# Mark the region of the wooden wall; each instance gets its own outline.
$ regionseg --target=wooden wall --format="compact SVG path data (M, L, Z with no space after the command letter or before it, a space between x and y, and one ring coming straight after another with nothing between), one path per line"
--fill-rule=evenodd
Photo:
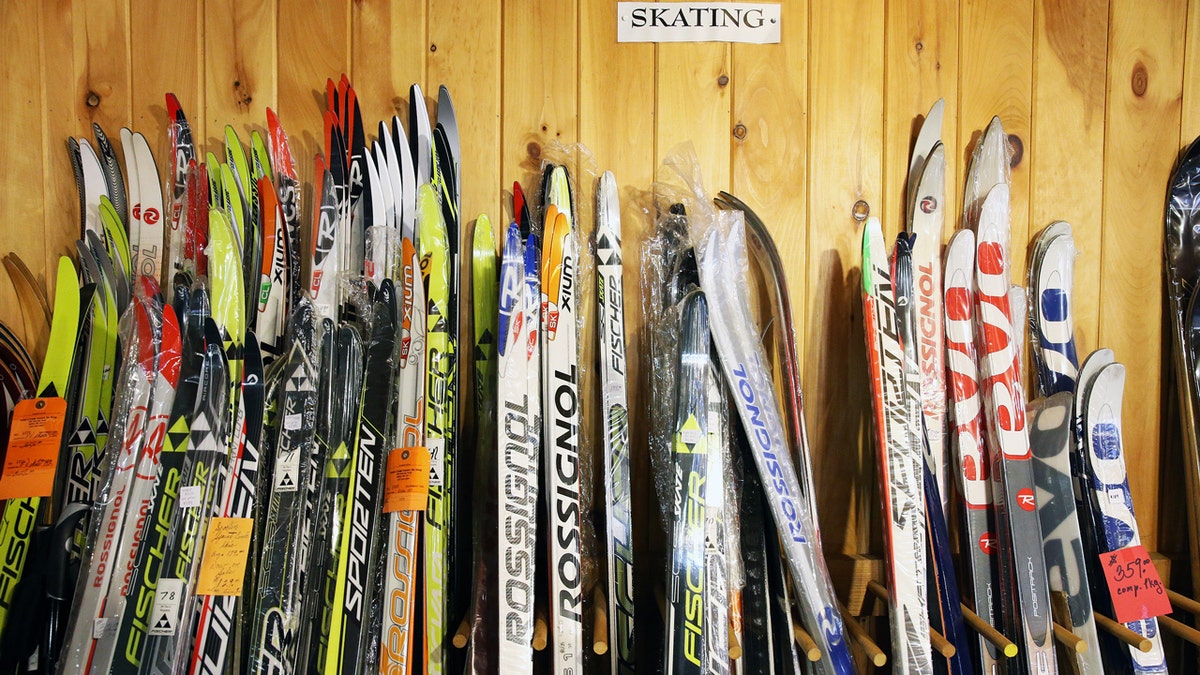
M892 236L900 226L909 148L919 119L938 96L947 99L944 135L953 190L948 211L955 214L972 144L993 115L1001 115L1017 151L1013 168L1013 238L1017 247L1053 219L1067 219L1075 226L1077 337L1082 354L1101 345L1112 347L1129 372L1125 424L1132 492L1150 550L1184 551L1179 450L1170 433L1174 418L1166 417L1161 265L1162 211L1166 180L1178 149L1200 131L1200 0L785 0L780 45L616 44L613 0L173 0L46 0L2 3L0 11L8 41L0 60L0 252L16 251L43 282L52 283L53 260L77 237L77 200L64 143L99 122L113 138L127 124L146 134L164 167L167 156L163 93L177 93L198 137L214 147L224 125L265 127L265 107L277 110L301 159L317 151L324 80L346 71L356 87L367 123L406 109L409 82L419 82L435 98L438 84L450 86L462 126L464 214L506 219L511 181L527 179L547 141L586 144L600 168L614 170L626 202L626 228L638 234L649 227L631 199L659 176L659 159L681 140L694 142L709 190L728 189L753 206L772 229L788 265L819 490L824 541L830 553L880 553L874 453L866 439L867 393L858 280L859 225L850 217L853 203L864 199ZM12 284L0 280L0 321L23 328L36 351L47 332L36 317L18 308ZM640 322L635 292L627 302L632 327ZM640 235L627 236L626 257L634 260ZM637 289L638 271L630 265L626 284ZM637 509L654 508L642 495Z

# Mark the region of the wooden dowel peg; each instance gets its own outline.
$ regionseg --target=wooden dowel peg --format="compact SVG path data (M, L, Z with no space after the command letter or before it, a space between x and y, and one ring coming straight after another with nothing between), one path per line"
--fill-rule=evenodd
M930 635L930 642L934 649L945 658L952 658L956 653L956 647L952 644L943 636L931 626L929 629Z
M1143 652L1149 652L1152 648L1151 640L1138 634L1112 619L1099 613L1094 612L1094 616L1097 626L1122 642Z
M730 660L736 660L741 658L743 654L742 646L737 636L737 632L731 617L728 633L728 652Z
M465 616L459 626L452 639L452 643L455 648L461 649L467 646L470 634L470 625L469 616Z
M1088 646L1085 640L1057 622L1053 622L1054 635L1057 641L1069 650L1073 650L1077 653L1086 653Z
M1018 653L1018 647L998 630L964 604L960 603L965 621L969 627L999 650L1006 658L1014 658Z
M952 658L956 653L956 647L931 626L929 628L931 646L940 654L946 658ZM867 583L868 590L885 602L889 601L890 595L889 591L883 585L876 581L872 580Z
M1166 615L1157 618L1160 627L1172 634L1194 645L1200 645L1200 632Z
M1169 589L1168 588L1167 593L1173 608L1183 610L1195 615L1200 616L1200 602Z
M819 662L821 658L821 653L819 648L809 633L793 619L792 623L793 635L797 644L805 654L806 658L811 662Z
M609 647L608 642L608 626L607 603L606 598L601 588L596 586L593 596L594 607L593 612L594 617L593 632L593 650L595 654L600 655L607 653Z
M546 648L548 641L548 628L547 619L544 610L538 608L535 612L534 630L532 641L532 646L534 650L540 652Z
M870 637L862 626L851 615L845 606L839 603L839 607L843 616L843 623L852 640L857 643L875 667L883 667L887 661L886 655Z

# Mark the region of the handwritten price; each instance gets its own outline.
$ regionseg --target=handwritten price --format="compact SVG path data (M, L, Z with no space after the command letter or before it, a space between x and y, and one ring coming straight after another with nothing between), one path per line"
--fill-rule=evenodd
M1120 623L1130 623L1170 613L1171 607L1159 575L1143 545L1135 545L1100 555L1100 559L1113 602L1115 617Z

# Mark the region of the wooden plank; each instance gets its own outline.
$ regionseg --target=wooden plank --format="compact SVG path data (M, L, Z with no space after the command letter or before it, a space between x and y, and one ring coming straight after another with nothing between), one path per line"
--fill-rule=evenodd
M76 48L76 27L74 3L69 0L55 0L42 4L39 18L41 73L41 139L43 163L42 187L39 196L43 198L44 214L57 214L46 218L38 235L46 237L45 269L50 273L43 275L39 269L43 264L41 260L26 260L44 282L53 283L57 254L70 246L79 235L80 223L79 198L67 148L67 139L71 136L84 136L94 142L89 119L87 79L79 74L86 72L85 61L81 61ZM117 128L106 127L114 138L117 134ZM22 129L22 134L27 137L32 131ZM7 52L14 55L21 52L15 49Z
M78 207L46 221L46 227L27 227L25 223L41 223L44 216L44 202L38 178L44 172L43 109L45 92L41 84L39 6L34 3L5 3L0 9L0 24L25 27L11 32L0 61L6 75L0 85L0 144L6 150L4 160L0 165L0 194L5 195L2 210L7 226L0 228L0 256L13 252L20 256L41 280L55 275L47 272L47 263L55 247L46 244L46 234L59 231L50 227L51 220L70 220L78 230ZM40 307L27 301L24 307L19 305L14 283L0 274L0 321L17 332L38 365L42 363L48 332ZM62 179L72 180L69 169Z
M249 154L250 131L255 127L265 134L266 126L265 108L276 105L277 87L277 73L289 69L276 67L276 0L205 0L204 62L204 104L208 149L223 157L225 127L232 124ZM302 40L311 50L324 43Z
M852 216L855 203L862 199L875 211L882 208L883 105L884 87L884 13L882 4L865 0L815 0L810 4L808 78L808 236L806 294L808 342L802 358L808 425L817 476L842 477L838 480L817 480L818 508L826 552L859 553L882 549L878 524L877 459L869 437L870 412L862 317L861 284L861 227Z
M956 128L958 97L958 21L959 3L955 0L912 0L887 3L885 23L887 76L885 91L885 128L882 221L886 237L892 237L905 227L907 178L912 146L925 115L939 97L945 100L942 140L946 151L946 176L956 176L960 155ZM943 209L946 214L958 214L958 184L949 179ZM958 222L954 217L946 217L947 237Z
M131 70L134 75L131 88L133 127L145 135L156 160L163 184L168 180L171 150L168 137L168 124L165 106L165 93L172 92L178 97L194 134L193 138L202 148L205 135L203 55L202 33L199 29L204 20L204 11L200 0L185 0L164 4L147 0L131 0Z
M672 150L685 141L691 142L698 158L705 190L713 194L730 186L731 166L731 96L730 92L731 52L729 45L717 43L664 43L657 46L656 115L656 150L659 180L677 180L676 176L663 174L662 162Z
M1077 346L1081 358L1097 346L1100 281L1103 184L1104 170L1105 97L1108 30L1108 2L1091 0L1057 0L1037 4L1035 19L1035 46L1032 137L1030 160L1030 238L1054 220L1066 220L1072 224L1078 256L1075 262L1074 309ZM1014 256L1019 253L1014 242Z
M1183 72L1183 97L1180 146L1186 146L1200 134L1200 0L1189 0L1187 12L1187 26Z
M1029 235L1029 151L1033 65L1033 0L980 0L962 5L960 17L959 119L958 136L962 162L955 185L962 186L972 152L980 136L993 116L999 115L1014 150L1011 193L1013 259L1011 267L1014 280L1023 278L1026 265L1025 256L1021 254Z
M518 179L531 195L536 185L527 181L541 168L543 150L550 143L573 144L578 138L578 79L577 2L573 0L549 3L532 0L510 0L503 5L503 35L509 37L503 57L503 89L501 105L502 150L501 161L502 186L510 187ZM511 204L501 204L502 213L511 213Z
M378 121L387 120L398 114L407 125L407 103L409 86L416 81L425 87L426 56L430 54L426 31L426 3L422 0L363 0L351 4L351 73L368 134L373 135ZM482 13L477 17L471 12L464 17L452 7L442 2L431 17L444 26L447 14L470 20L486 31L489 26L498 38L499 18ZM464 54L469 58L477 56L482 57L486 52ZM465 30L461 35L468 39L476 36ZM493 64L498 71L498 52Z
M325 87L327 79L336 80L349 71L349 5L311 0L276 0L278 4L278 33L282 38L277 45L277 111L288 134L300 181L311 186L313 180L313 159L317 152L323 152L323 112L325 108ZM311 213L309 206L311 195L306 195L305 213ZM312 223L304 222L305 229Z
M464 157L462 163L462 219L469 224L480 213L488 213L497 232L502 232L506 223L501 206L501 120L498 114L501 108L501 4L499 0L476 2L460 0L452 3L439 3L437 11L430 14L427 53L427 96L435 104L439 85L447 85L454 103ZM574 100L574 89L567 89L554 97ZM464 251L470 251L471 232L464 230ZM436 105L430 105L430 111L433 115Z
M1099 344L1112 348L1127 370L1123 423L1127 471L1143 542L1149 550L1157 550L1160 467L1159 445L1162 351L1161 302L1146 300L1161 297L1163 186L1176 157L1179 141L1186 4L1184 0L1144 3L1133 0L1112 0L1110 14L1105 152L1102 260L1100 276L1102 302L1099 315Z

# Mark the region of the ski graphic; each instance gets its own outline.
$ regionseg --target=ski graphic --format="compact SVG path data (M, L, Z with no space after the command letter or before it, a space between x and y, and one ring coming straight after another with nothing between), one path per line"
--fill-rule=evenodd
M1038 369L1038 384L1041 395L1047 397L1058 392L1070 392L1074 390L1079 365L1074 338L1074 323L1071 305L1074 260L1076 252L1069 224L1059 221L1046 228L1037 240L1029 275L1031 294L1034 302L1033 315L1033 356Z
M1086 651L1073 653L1075 672L1082 675L1105 673L1101 657L1101 644L1096 630L1089 584L1088 562L1075 507L1074 486L1070 466L1074 398L1072 393L1060 392L1046 399L1037 399L1029 404L1028 411L1037 492L1050 591L1065 596L1072 632L1085 640L1089 647Z
M1122 432L1122 405L1125 381L1125 367L1117 362L1100 367L1088 384L1084 396L1084 427L1091 479L1091 499L1103 520L1099 552L1105 553L1141 543L1126 472ZM1127 648L1135 673L1167 673L1167 668L1157 618L1151 618L1125 624L1127 628L1151 640L1152 649L1148 652Z
M722 238L717 230L707 234L700 256L700 278L709 303L710 321L721 368L734 396L742 423L752 429L756 445L754 455L761 476L772 476L767 496L782 538L803 621L818 642L822 655L818 667L823 673L851 673L854 668L844 634L842 618L836 604L816 529L816 515L800 487L790 448L785 440L782 414L777 405L769 370L745 293L745 285L728 283L727 275L721 273L723 259L737 261L737 269L746 264L746 245L741 223L738 219L727 237Z
M1009 305L1010 278L1007 258L1009 191L1007 184L999 183L988 194L980 211L976 248L976 316L987 430L1000 550L1012 556L1013 568L1024 572L1014 576L1020 615L1018 622L1009 621L1010 635L1017 639L1032 674L1053 673L1056 669L1050 615L1050 602L1040 524L1037 515L1029 437L1024 414L1025 401Z
M957 464L956 481L961 499L962 528L960 536L968 553L966 566L971 578L975 612L991 626L1002 628L1002 618L995 597L1012 584L997 583L1002 569L996 549L996 538L992 530L992 497L990 477L991 464L983 440L983 410L976 354L974 283L975 243L974 231L960 228L951 238L945 252L944 277L944 304L947 371L949 375L953 427L952 442ZM993 673L998 666L1000 654L991 642L979 635L980 673Z
M138 223L138 248L136 274L153 278L157 281L161 278L164 258L164 241L163 200L158 169L145 137L140 133L134 133L132 137L137 169L136 177L138 184L137 201L131 200L131 214Z
M607 590L609 625L609 643L613 648L612 673L633 673L635 668L632 534L628 407L620 205L614 175L606 171L600 178L597 193L596 267L598 320L597 333L601 342L601 373L604 468L607 514Z
M417 604L418 535L422 525L422 517L419 511L401 511L388 514L388 547L386 559L384 595L386 611L383 618L380 666L382 672L408 674L419 661L413 653L413 634L416 628ZM424 447L425 381L425 296L417 254L409 237L402 240L402 275L403 291L400 314L400 361L396 416L398 420L399 436L396 447L401 449Z
M913 440L908 410L905 363L898 327L900 309L897 305L894 278L890 269L879 220L870 218L863 231L862 249L864 320L872 392L884 511L889 517L885 537L889 559L890 619L894 669L908 673L933 673L932 657L926 632L929 621L925 575L921 572L926 569L926 527L922 453Z

